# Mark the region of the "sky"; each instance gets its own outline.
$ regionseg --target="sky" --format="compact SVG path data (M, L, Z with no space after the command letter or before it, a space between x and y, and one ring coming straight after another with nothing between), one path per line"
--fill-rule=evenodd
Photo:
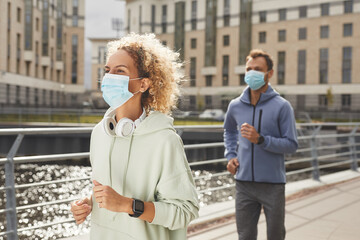
M117 36L117 32L112 29L112 18L118 18L125 22L124 16L125 12L125 1L117 0L85 0L85 77L85 88L89 89L91 86L91 42L87 39L92 38L107 38L112 39ZM125 28L125 23L123 25ZM120 33L120 35L124 33Z

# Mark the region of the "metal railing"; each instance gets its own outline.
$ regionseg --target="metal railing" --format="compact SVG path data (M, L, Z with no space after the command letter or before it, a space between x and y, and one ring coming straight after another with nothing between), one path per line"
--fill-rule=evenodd
M349 165L352 170L357 171L358 167L358 161L357 156L359 153L360 144L357 140L360 136L359 129L360 123L307 123L305 124L297 124L297 128L299 133L298 139L300 147L295 155L286 155L286 166L295 165L305 165L303 166L298 166L296 170L291 170L286 173L287 176L308 172L312 172L312 178L316 180L320 180L320 169L331 168L340 166ZM42 128L0 129L0 135L15 135L17 136L6 158L0 158L0 165L5 165L5 186L0 187L0 191L6 191L6 207L0 210L0 214L6 214L6 218L7 224L5 232L1 232L0 236L7 236L8 239L18 239L18 233L23 231L37 229L65 223L73 222L73 219L66 219L37 226L32 226L18 229L17 212L21 210L41 207L49 205L64 203L68 203L75 200L75 198L17 206L16 205L16 199L15 190L20 189L62 183L89 180L89 176L83 177L46 181L17 185L15 185L14 174L14 170L15 164L21 164L38 163L63 160L83 159L89 157L89 152L56 154L33 156L15 156L25 135L62 134L76 134L91 133L92 127L68 127L66 128ZM225 146L223 142L196 144L185 145L185 150L221 147ZM206 129L221 129L221 126L200 126L177 126L176 128L180 136L185 130ZM211 159L188 163L192 167L210 164L227 163L225 158ZM226 184L226 185L199 190L199 194L230 188L234 188L234 184ZM223 171L205 176L195 176L194 181L198 180L215 177L230 175L227 171ZM331 127L335 133L320 132L322 128L328 128ZM328 151L324 154L320 154L322 151ZM342 130L345 133L337 133ZM324 140L332 140L328 142L324 142Z

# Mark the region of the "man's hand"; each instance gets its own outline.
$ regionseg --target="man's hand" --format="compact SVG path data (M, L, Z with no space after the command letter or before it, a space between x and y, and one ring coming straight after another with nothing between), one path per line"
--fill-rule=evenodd
M239 166L239 163L237 158L233 158L231 159L230 159L227 165L227 169L231 174L235 175L235 173L236 173Z
M258 139L260 135L259 134L253 126L247 123L245 123L241 125L241 129L240 129L242 137L246 138L247 139L252 143L256 144L258 143Z
M130 198L125 197L117 193L114 189L109 186L106 186L101 184L95 180L93 180L94 185L93 190L96 202L98 203L99 208L104 208L110 211L117 212L121 212L132 213L132 199Z

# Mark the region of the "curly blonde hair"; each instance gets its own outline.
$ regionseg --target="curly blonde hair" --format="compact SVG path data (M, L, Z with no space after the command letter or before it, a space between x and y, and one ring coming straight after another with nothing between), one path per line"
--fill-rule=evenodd
M179 58L179 53L173 51L164 45L156 38L154 34L146 34L142 35L131 33L118 40L109 42L107 46L107 59L117 51L121 49L126 51L133 59L138 70L139 77L149 78L150 82L150 87L142 96L142 104L148 114L152 110L158 111L169 114L176 104L179 94L179 84L182 78L184 77L180 70L183 64Z

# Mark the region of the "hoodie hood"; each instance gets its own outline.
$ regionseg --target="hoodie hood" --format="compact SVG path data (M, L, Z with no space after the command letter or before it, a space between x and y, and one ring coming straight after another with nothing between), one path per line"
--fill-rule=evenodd
M273 98L274 97L281 95L273 89L270 84L268 84L268 88L265 93L261 93L259 101L257 104L260 104L265 102ZM250 88L248 85L244 90L240 97L240 101L247 104L251 104L250 93Z
M133 135L142 135L167 129L172 130L172 131L176 132L174 128L173 123L174 119L171 117L166 115L166 114L156 111L151 111L147 117L142 121L134 131ZM106 112L104 116L104 117L107 116L112 113L115 109L111 108L109 108Z

